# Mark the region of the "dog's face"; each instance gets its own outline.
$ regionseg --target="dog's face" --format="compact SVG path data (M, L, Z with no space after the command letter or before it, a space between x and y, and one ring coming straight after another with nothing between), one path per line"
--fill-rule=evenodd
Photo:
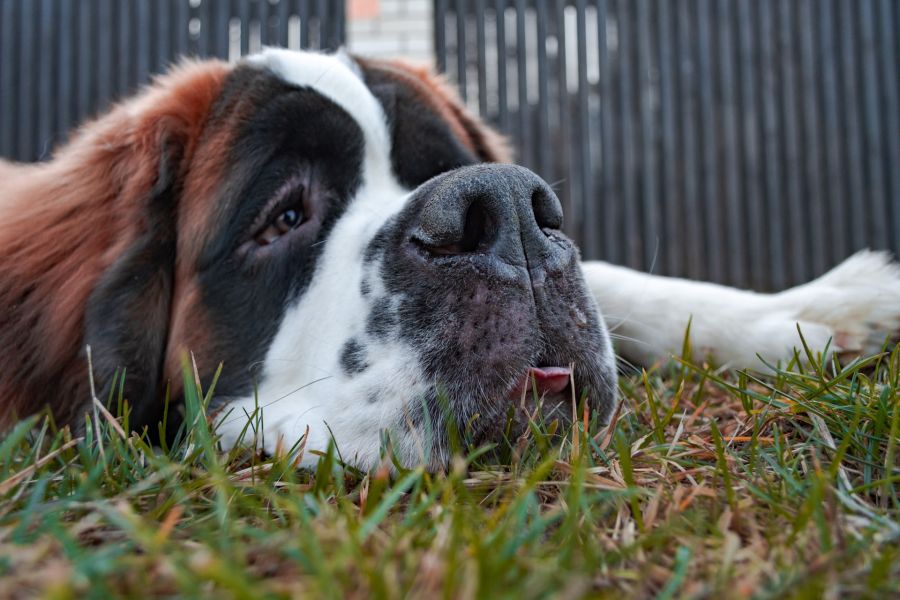
M162 350L160 387L177 379L182 353L193 351L205 379L223 362L213 407L225 445L237 442L251 414L258 422L242 440L271 450L289 448L306 435L306 462L316 459L310 450L325 450L332 436L343 459L367 468L377 463L385 431L402 462L441 465L448 459L447 421L485 441L499 437L509 415L535 411L533 396L542 396L542 415L566 419L577 396L606 418L615 402L615 365L608 334L582 279L576 248L559 230L562 217L559 201L545 183L524 168L489 163L504 152L490 132L471 117L433 81L407 68L319 54L269 50L232 68L224 78L200 132L167 171L165 157L151 198L175 215L146 218L149 225L94 286L86 313L86 341L95 345L101 372L124 366L141 376L141 364L155 353L123 333L121 322L110 317L124 301L132 306L129 322L145 320L140 336ZM149 421L157 414L133 401L136 414ZM167 301L144 306L154 296Z
M309 430L308 448L322 449L333 435L342 456L365 465L377 460L381 432L388 431L401 460L440 463L446 459L446 417L488 438L499 433L512 406L519 406L530 378L545 397L544 414L571 413L572 396L586 393L598 411L613 404L615 378L611 346L594 303L583 285L575 247L559 231L562 216L558 200L545 183L523 168L482 164L476 148L468 148L439 113L389 70L343 57L268 51L233 74L236 97L253 97L260 108L245 119L229 159L235 166L218 190L222 224L204 250L197 276L214 328L232 332L217 355L234 371L220 389L219 402L225 409L220 431L229 441L246 425L246 413L262 406L264 447L292 444ZM568 388L572 363L576 389Z

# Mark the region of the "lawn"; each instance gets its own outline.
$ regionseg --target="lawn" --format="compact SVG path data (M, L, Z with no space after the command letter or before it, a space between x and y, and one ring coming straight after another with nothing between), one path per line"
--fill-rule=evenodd
M202 413L205 395L186 368L188 414L194 425L170 447L153 448L137 435L127 436L121 422L98 408L84 438L75 438L38 418L23 423L0 440L0 596L68 598L128 596L425 598L640 597L674 598L817 597L897 597L900 590L900 349L851 362L796 360L769 376L721 371L676 360L650 371L621 377L622 405L612 428L600 427L581 409L574 429L536 420L528 435L490 447L463 449L445 474L384 467L367 474L341 465L339 448L323 455L314 471L296 470L291 455L264 459L247 450L219 453ZM112 413L124 410L113 397Z

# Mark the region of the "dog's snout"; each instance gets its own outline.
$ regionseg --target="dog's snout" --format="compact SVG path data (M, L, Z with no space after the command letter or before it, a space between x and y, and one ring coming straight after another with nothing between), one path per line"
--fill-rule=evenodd
M562 224L562 209L557 197L543 180L525 168L508 165L478 165L457 170L427 184L420 192L421 210L410 232L411 241L432 255L448 257L475 254L493 255L509 264L537 266L560 248L550 236L550 230L558 230Z

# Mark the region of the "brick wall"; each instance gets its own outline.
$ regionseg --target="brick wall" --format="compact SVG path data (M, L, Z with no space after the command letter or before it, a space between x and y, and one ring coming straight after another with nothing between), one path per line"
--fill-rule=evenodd
M433 33L433 2L429 0L347 0L347 46L353 51L360 54L375 57L403 57L430 63L434 63Z

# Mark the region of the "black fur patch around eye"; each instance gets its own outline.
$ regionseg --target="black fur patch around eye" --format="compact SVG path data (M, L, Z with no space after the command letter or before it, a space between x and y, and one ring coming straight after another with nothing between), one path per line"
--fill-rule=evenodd
M366 360L366 349L355 337L346 342L341 352L340 361L341 366L345 373L350 376L359 374L366 370L369 365Z
M331 229L352 202L362 178L365 145L363 131L352 115L316 90L292 85L266 70L247 65L235 67L213 112L211 128L231 128L235 134L215 201L219 225L204 245L197 267L199 287L207 321L205 325L215 332L215 345L204 349L212 361L226 364L216 390L223 396L235 397L253 393L254 373L250 367L263 361L288 308L304 294L313 277ZM304 240L287 243L266 257L250 260L238 251L251 226L272 195L300 169L322 193L314 207L320 224Z

